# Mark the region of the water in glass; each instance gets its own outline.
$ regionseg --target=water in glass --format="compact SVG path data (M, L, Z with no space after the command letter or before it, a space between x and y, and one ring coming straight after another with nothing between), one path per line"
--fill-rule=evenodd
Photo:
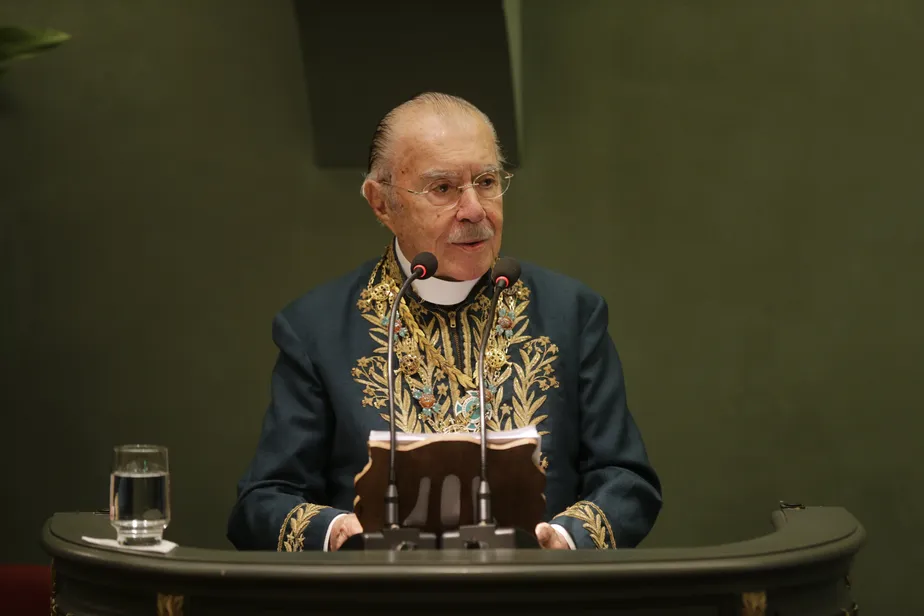
M118 542L124 545L147 545L159 543L170 520L170 490L166 448L152 445L123 445L115 448L114 462L110 482L110 520L117 532Z

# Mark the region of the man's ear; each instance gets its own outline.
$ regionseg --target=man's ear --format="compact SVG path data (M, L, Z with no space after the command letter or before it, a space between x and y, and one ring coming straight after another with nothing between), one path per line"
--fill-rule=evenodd
M376 216L382 224L392 230L392 212L387 202L385 191L385 186L374 180L366 179L362 186L362 193Z

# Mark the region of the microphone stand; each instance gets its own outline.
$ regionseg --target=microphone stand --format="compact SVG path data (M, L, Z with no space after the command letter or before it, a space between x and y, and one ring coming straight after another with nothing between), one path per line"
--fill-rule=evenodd
M486 549L509 548L538 548L538 542L535 536L520 529L508 528L498 528L491 511L491 492L487 477L487 460L486 427L487 417L484 361L487 343L494 321L497 304L503 290L509 286L509 280L504 276L497 276L491 303L480 344L478 360L480 424L480 480L477 494L478 506L478 520L476 524L461 526L455 531L442 532L441 545L442 549Z
M389 479L385 495L385 526L380 532L365 532L360 535L354 535L347 539L340 549L352 549L406 551L420 549L436 549L436 535L432 533L424 533L416 528L399 526L398 494L395 469L396 439L396 422L393 367L394 363L394 341L396 317L401 300L414 280L426 275L426 268L413 266L411 274L403 284L394 300L387 325L388 337L386 374L388 379L388 391L390 424Z

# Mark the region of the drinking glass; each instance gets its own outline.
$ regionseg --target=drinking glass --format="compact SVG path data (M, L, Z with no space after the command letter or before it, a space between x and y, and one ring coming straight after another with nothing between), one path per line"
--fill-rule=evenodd
M162 446L134 444L115 446L110 483L110 502L109 511L110 521L116 531L119 544L128 546L155 545L161 542L164 532L170 521L170 491L167 447Z

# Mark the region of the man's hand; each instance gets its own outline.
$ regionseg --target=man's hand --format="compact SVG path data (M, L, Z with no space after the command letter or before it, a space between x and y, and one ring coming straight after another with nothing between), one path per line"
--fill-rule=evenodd
M567 550L571 548L566 541L550 524L544 522L537 525L535 531L540 547L544 549L563 549Z
M349 537L363 532L363 529L356 515L351 513L342 517L335 521L330 534L330 551L337 551Z

